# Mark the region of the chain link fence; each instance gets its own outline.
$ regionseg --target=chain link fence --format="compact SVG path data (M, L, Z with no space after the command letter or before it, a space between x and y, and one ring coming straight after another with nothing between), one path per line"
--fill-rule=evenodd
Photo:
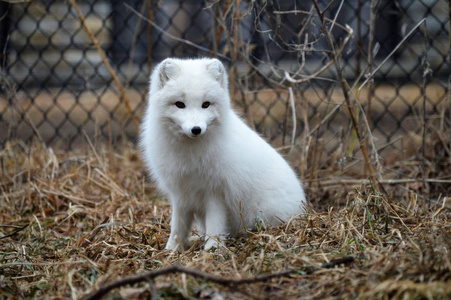
M140 119L145 104L150 69L159 61L167 57L217 56L229 67L234 105L255 129L276 145L283 147L301 147L314 139L328 153L343 145L344 137L352 135L350 117L337 76L339 71L353 93L354 113L363 128L368 127L378 149L399 149L405 146L404 141L419 133L425 120L432 122L438 116L449 115L448 79L450 71L448 2L443 0L315 1L157 1L151 0L111 1L76 1L87 27L92 32L126 92L122 95L93 41L87 33L73 5L68 1L42 0L25 2L19 1L0 2L1 91L0 96L0 144L17 139L28 141L35 139L57 146L72 148L87 145L87 140L116 144L121 141L136 141L137 131L123 98L126 97L134 114ZM327 28L325 32L314 3L318 5ZM332 50L328 37L333 40Z

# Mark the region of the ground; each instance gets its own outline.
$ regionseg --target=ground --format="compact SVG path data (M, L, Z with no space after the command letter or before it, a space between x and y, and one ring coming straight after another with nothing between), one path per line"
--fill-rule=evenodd
M187 268L188 272L181 270L154 276L135 284L122 286L106 293L105 299L145 299L150 296L161 299L288 299L292 298L313 299L339 298L380 299L449 299L451 295L451 223L449 169L449 142L436 139L433 145L436 154L420 158L419 153L397 162L383 161L390 170L413 175L423 163L429 166L429 177L424 180L386 179L381 183L382 189L378 191L369 182L353 180L344 183L330 180L324 185L308 170L304 179L310 205L307 213L295 217L288 223L229 240L224 248L206 252L198 241L185 253L173 253L163 250L170 231L170 204L155 189L145 174L138 152L133 145L125 145L119 149L96 145L89 149L70 151L53 149L40 143L27 145L19 141L9 141L1 151L0 192L0 293L2 299L48 298L53 299L86 297L115 281L178 264ZM216 277L236 281L218 283ZM203 272L201 276L192 276L191 270Z

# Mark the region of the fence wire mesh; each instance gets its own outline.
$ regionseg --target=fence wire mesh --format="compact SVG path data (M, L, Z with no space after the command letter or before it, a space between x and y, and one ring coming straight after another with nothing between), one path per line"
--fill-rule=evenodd
M159 61L169 56L182 57L216 56L230 68L231 89L235 106L255 129L277 146L300 147L313 139L329 154L338 147L346 147L352 152L352 141L344 146L344 138L352 134L350 118L337 75L339 71L350 87L356 105L352 109L361 127L372 129L363 134L371 134L379 149L405 147L404 140L420 133L425 120L432 123L438 115L449 115L448 78L450 71L448 2L443 0L317 1L155 1L151 0L115 1L77 1L88 28L94 35L124 88L132 109L139 119L145 104L150 70ZM136 139L137 131L112 76L70 2L53 0L0 2L1 92L0 97L0 142L3 146L8 140L17 139L28 141L37 139L49 144L71 148L86 145L86 139L113 144ZM332 37L333 44L328 43L327 37ZM314 4L321 10L320 16ZM320 18L324 18L325 29Z

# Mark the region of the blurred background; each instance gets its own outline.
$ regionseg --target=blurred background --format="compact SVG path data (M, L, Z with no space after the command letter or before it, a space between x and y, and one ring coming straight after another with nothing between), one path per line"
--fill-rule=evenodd
M0 60L1 64L0 119L0 144L3 148L9 141L40 142L53 147L68 150L87 147L89 143L119 147L137 142L137 128L133 118L139 122L145 106L150 72L157 63L167 57L218 57L229 69L234 107L250 125L287 156L303 177L322 179L328 177L320 171L333 165L347 174L363 171L361 147L365 143L372 161L381 174L381 166L431 148L426 148L428 138L450 140L450 73L449 2L442 0L409 1L405 0L294 1L290 0L268 1L174 1L139 0L123 1L42 1L0 1ZM450 143L445 141L441 150L442 158L449 160Z

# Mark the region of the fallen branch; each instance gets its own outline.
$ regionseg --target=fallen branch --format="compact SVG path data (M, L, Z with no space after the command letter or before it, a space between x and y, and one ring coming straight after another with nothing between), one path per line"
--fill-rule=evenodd
M244 284L248 284L267 281L274 278L283 277L287 277L296 274L305 275L309 275L321 269L329 269L342 264L348 264L354 262L354 257L350 256L332 260L319 268L311 268L305 272L301 272L298 270L289 270L265 275L261 275L250 278L238 279L220 277L220 276L210 274L190 268L184 267L178 264L157 270L150 271L145 273L124 278L118 280L100 287L97 291L93 292L82 298L84 300L91 300L98 299L113 289L130 284L135 284L141 282L147 282L156 277L169 274L178 273L186 274L207 281L231 287L235 287Z

